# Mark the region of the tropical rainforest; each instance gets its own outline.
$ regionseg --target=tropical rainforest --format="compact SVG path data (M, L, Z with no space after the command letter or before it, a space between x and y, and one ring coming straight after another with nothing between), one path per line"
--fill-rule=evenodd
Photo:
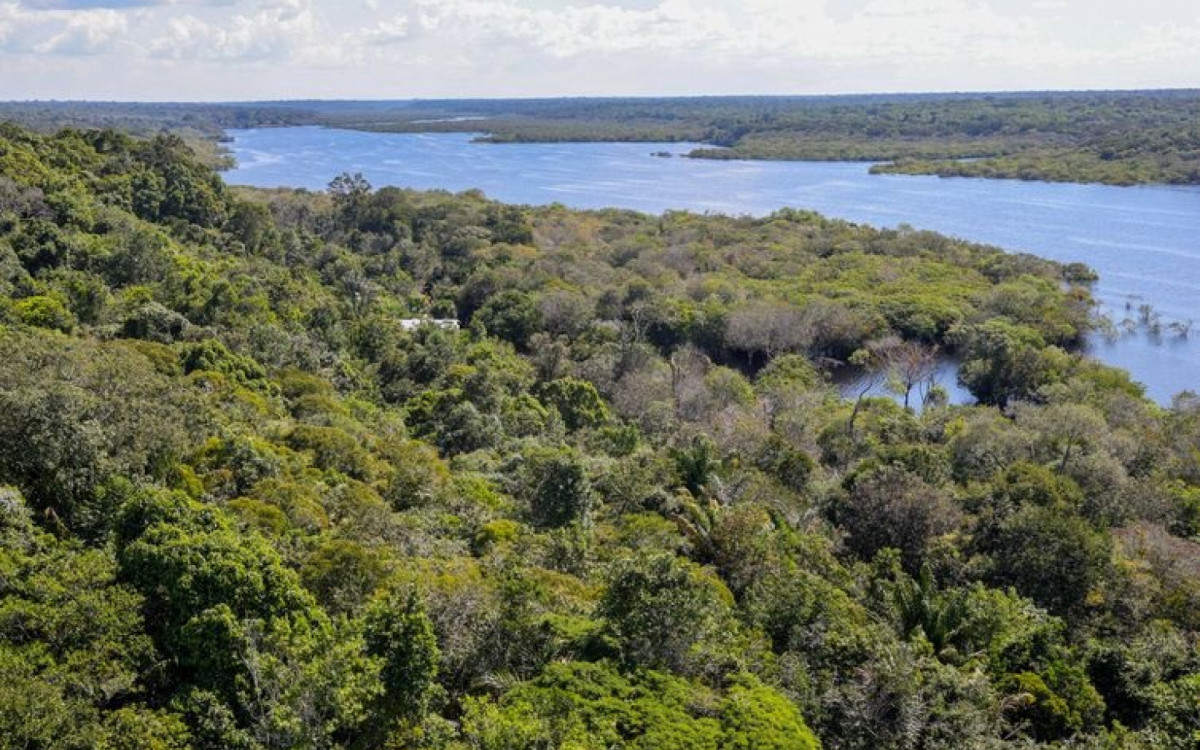
M836 160L876 162L875 172L1116 184L1200 184L1200 91L1165 91L859 95L855 96L560 99L342 102L308 101L235 104L185 104L165 105L71 102L0 102L0 118L51 131L64 124L91 127L118 127L147 135L164 129L184 136L214 166L224 163L215 145L229 128L311 125L394 132L481 132L481 140L498 143L518 142L591 141L695 142L692 158L727 159Z
M0 747L142 749L829 750L1200 747L1200 398L1186 393L1160 408L1127 375L1081 355L1078 345L1093 323L1088 271L910 229L882 231L792 209L756 219L495 204L481 195L375 189L358 175L334 176L327 192L231 189L176 135L137 138L109 130L65 129L51 135L0 125ZM929 375L941 357L952 356L977 405L951 405Z

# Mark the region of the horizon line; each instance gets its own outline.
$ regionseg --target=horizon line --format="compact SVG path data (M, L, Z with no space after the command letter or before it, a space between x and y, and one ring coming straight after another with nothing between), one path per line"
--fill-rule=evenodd
M1192 87L1082 88L1062 89L968 89L876 91L862 92L791 93L643 94L628 95L616 94L572 94L516 96L470 96L371 98L310 97L250 99L126 99L50 98L2 99L0 104L53 105L76 104L151 105L194 105L239 106L259 104L287 104L310 103L337 104L367 103L374 104L436 102L498 102L654 100L774 99L787 100L846 98L916 97L1078 95L1183 94L1200 94L1200 86Z

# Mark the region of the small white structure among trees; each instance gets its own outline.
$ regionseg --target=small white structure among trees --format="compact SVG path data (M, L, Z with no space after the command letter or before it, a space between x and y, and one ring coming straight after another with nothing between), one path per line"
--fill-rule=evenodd
M414 330L426 324L449 330L459 330L460 324L457 319L417 318L400 319L399 323L402 329L406 331Z

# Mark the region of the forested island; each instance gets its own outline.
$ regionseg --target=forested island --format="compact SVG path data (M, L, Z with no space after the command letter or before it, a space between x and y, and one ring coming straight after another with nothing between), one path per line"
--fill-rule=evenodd
M1200 717L1200 398L1186 393L1162 409L1126 376L1077 351L1092 324L1091 271L909 229L884 231L788 209L760 219L502 205L479 195L373 188L358 175L337 176L325 192L231 189L176 135L137 138L109 130L69 129L46 135L0 125L0 748L312 748L850 750L1070 747L1194 749ZM950 406L928 377L939 356L953 354L978 405ZM844 398L829 377L852 367L860 385ZM895 397L868 395L881 382Z
M222 164L212 146L229 128L313 125L387 132L483 132L487 142L693 142L707 144L690 152L692 158L879 162L876 172L1114 184L1200 184L1200 92L1166 91L871 95L846 96L376 101L315 101L164 105L72 102L0 102L0 117L32 127L53 129L65 124L89 127L118 127L142 134L165 130L190 137L189 145L209 151L207 163Z

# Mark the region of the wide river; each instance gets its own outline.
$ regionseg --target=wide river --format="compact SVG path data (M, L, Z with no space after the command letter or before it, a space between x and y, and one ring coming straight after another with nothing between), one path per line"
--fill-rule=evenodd
M678 209L739 215L763 215L784 206L816 210L827 215L883 227L903 224L1066 262L1081 260L1101 275L1094 291L1106 316L1135 328L1141 306L1150 304L1159 323L1157 334L1146 324L1113 337L1094 336L1089 351L1102 360L1130 371L1162 404L1184 389L1200 391L1200 324L1190 336L1180 331L1200 316L1200 188L1103 186L978 179L870 175L868 163L712 161L652 156L652 152L687 153L695 144L477 144L466 134L383 134L309 127L230 131L238 167L224 175L231 184L322 189L341 172L362 172L372 184L458 191L475 188L500 201L530 204L560 203L577 208L619 207L650 212Z

